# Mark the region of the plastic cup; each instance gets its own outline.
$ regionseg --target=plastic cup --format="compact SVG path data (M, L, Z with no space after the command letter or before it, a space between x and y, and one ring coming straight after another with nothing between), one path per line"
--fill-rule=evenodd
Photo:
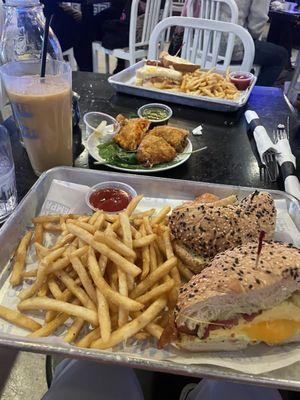
M17 194L15 176L15 171L14 162L12 154L9 134L4 126L0 125L0 223L4 222L7 218L13 211L17 205Z
M35 60L10 62L0 67L0 71L13 111L14 116L19 127L32 167L37 175L53 167L64 165L73 166L72 141L72 110L71 101L72 95L71 84L72 78L70 65L64 62L49 60L46 66L46 77L41 79L39 75L40 67L40 62Z
M120 126L116 119L109 115L104 113L98 112L89 112L84 115L83 120L85 124L85 139L87 139L90 135L94 133L102 122L106 122L105 133L102 133L100 137L99 136L100 141L106 141L111 140L114 135L120 130Z

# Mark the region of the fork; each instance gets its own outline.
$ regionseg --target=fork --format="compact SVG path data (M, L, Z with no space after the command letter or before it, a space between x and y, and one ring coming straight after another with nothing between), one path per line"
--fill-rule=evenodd
M274 183L277 179L279 174L279 170L276 158L276 153L272 150L267 150L263 155L263 159L269 180Z

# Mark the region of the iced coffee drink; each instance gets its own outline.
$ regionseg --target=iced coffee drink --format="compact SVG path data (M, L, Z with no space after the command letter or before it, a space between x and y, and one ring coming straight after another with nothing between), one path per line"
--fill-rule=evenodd
M71 166L73 162L72 155L72 123L71 100L71 83L69 67L66 63L55 62L55 64L62 64L56 68L56 74L49 73L49 67L45 78L41 79L38 74L27 75L30 62L16 62L11 64L14 69L3 71L7 64L1 68L2 74L7 92L9 98L14 112L14 115L18 122L26 149L33 168L37 175L53 167L63 165ZM23 75L17 77L11 76L16 69L19 73L21 69L20 64L27 64L27 68L23 69ZM8 73L12 73L7 80Z

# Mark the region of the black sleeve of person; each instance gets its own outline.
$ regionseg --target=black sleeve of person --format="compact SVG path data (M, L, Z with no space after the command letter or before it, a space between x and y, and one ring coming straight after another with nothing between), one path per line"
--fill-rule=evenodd
M44 14L47 16L53 14L55 14L59 9L59 3L62 1L58 0L40 0L41 3L44 4Z

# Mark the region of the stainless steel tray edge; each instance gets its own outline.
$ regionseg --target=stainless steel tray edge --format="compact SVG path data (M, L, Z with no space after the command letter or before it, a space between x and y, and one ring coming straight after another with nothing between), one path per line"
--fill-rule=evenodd
M169 361L150 361L137 358L139 357L128 355L122 355L87 349L82 349L74 347L69 349L64 346L55 345L15 339L4 338L0 337L0 346L6 346L30 352L46 354L57 354L78 359L86 359L107 364L117 364L145 370L155 371L187 376L203 378L215 378L233 381L233 382L270 387L281 389L300 391L300 383L295 379L299 377L300 363L265 374L257 375L243 373L225 368L207 365L185 365L179 364ZM293 379L290 378L295 375Z
M228 100L211 98L202 96L197 97L182 93L171 92L155 89L140 87L126 83L135 76L136 70L144 65L145 60L143 60L108 78L108 82L115 88L117 92L135 95L140 97L151 98L157 100L171 102L184 105L216 111L227 112L235 112L246 104L258 78L255 77L250 87L244 95L241 102L237 103Z

